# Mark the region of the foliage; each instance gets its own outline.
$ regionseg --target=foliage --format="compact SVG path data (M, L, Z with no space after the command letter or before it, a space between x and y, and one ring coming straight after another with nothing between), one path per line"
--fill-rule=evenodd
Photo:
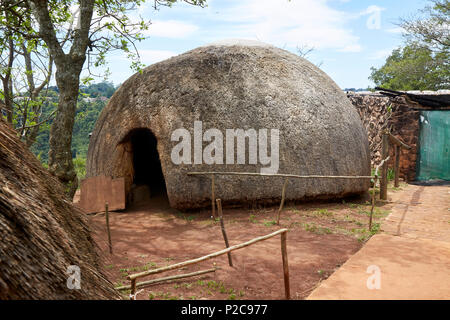
M52 75L53 60L49 55L45 43L37 38L36 32L30 26L31 17L29 12L17 2L9 1L0 1L0 78L1 82L0 93L0 101L3 106L0 111L0 115L16 129L21 139L29 146L34 143L40 125L49 119L41 118L43 105L48 103L46 91Z
M107 100L114 92L116 88L111 83L105 82L83 87L80 91L85 93L80 95L79 99L72 138L72 155L76 162L82 159L86 159L89 142L89 135L93 130L97 119L107 102ZM50 126L51 122L41 125L35 144L31 148L32 152L41 160L41 162L46 164L48 160ZM44 117L51 113L55 106L47 105L43 109ZM51 95L56 95L51 99L57 99L57 91L55 86L50 89ZM81 167L77 168L81 163L74 163L76 171L82 173ZM90 95L92 94L96 97L94 98Z
M87 94L90 98L103 97L110 98L115 91L115 88L113 84L109 82L105 82L96 83L88 86L82 85L84 86L80 86L80 92L83 94Z
M378 69L371 68L372 72L369 78L378 86L389 89L398 90L437 90L447 88L450 82L450 68L449 64L450 58L448 52L432 52L432 50L417 43L413 43L401 48L395 49L387 59L384 65Z
M450 44L450 0L431 0L431 4L420 10L416 16L408 19L401 19L399 25L403 28L406 44L401 48L395 49L387 59L384 65L378 69L372 68L372 72L369 78L378 86L395 90L431 90L448 89L450 82L449 50Z
M432 0L430 4L420 11L421 16L410 19L402 19L400 25L405 31L406 38L411 42L418 42L423 45L436 52L448 52L450 45L450 0Z
M84 178L86 174L86 159L84 158L78 157L74 159L73 158L74 165L75 171L76 169L77 177L80 179L78 180L84 179Z
M77 101L80 83L87 84L93 80L91 67L97 67L106 65L106 56L110 51L119 50L124 52L131 61L131 68L141 72L142 68L136 43L146 38L144 34L150 25L150 21L143 18L137 14L138 9L144 4L146 0L129 0L125 1L107 0L39 0L19 1L5 0L0 2L0 30L5 30L9 34L15 33L30 41L41 41L48 50L50 59L54 61L56 69L55 78L62 98L58 102L55 119L52 123L50 134L49 170L63 183L67 186L66 190L69 197L73 196L77 182L70 150L76 112ZM155 9L161 5L171 6L177 0L153 0ZM200 6L205 5L205 0L184 0L184 2ZM82 69L88 69L89 75L82 80L81 75ZM7 114L11 114L10 107ZM110 73L106 70L106 76Z
M393 181L395 178L395 170L391 168L389 168L387 172L387 177L388 181Z

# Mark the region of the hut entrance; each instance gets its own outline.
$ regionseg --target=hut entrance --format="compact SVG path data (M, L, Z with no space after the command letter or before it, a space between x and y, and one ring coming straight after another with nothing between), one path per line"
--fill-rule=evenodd
M148 129L144 128L140 128L130 132L129 138L129 142L131 145L133 169L133 184L131 190L131 196L129 200L132 204L147 202L152 199L164 202L167 202L167 196L165 183L159 156L157 149L157 140L153 133Z

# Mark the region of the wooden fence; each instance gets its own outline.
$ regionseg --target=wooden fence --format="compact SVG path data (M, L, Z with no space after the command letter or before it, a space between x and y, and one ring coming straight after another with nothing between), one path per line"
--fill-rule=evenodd
M289 273L287 251L287 235L288 229L283 228L267 235L259 237L237 245L232 246L228 248L191 260L186 261L152 270L150 270L134 274L128 276L127 279L131 281L131 285L120 289L124 289L131 288L130 299L134 300L136 296L136 287L151 283L157 282L156 280L138 283L137 284L137 279L151 275L160 273L180 268L197 263L223 255L235 250L241 249L261 241L271 238L280 234L281 236L281 246L283 270L285 291L285 295L286 299L290 299L290 292Z
M369 223L369 232L371 229L373 212L375 204L375 190L376 184L379 178L378 174L380 167L382 171L380 181L380 199L387 200L387 185L388 181L387 177L388 167L387 162L390 158L389 153L389 142L393 144L395 148L395 160L394 164L395 178L394 186L398 188L399 182L399 166L400 148L410 149L411 147L402 142L387 131L383 132L382 143L382 160L376 168L373 176L347 176L325 175L305 175L283 174L266 174L246 172L219 172L215 171L205 172L189 172L188 175L195 176L202 175L211 177L211 191L212 213L213 217L216 218L215 207L216 207L215 188L215 175L251 176L276 177L283 177L285 180L281 192L281 201L277 216L277 223L279 226L280 214L284 206L286 187L289 179L373 179L374 181L372 196L372 204ZM155 279L148 281L137 283L137 279L151 275L177 269L194 264L226 254L228 255L230 267L232 264L230 252L249 246L257 242L265 240L281 234L281 247L284 279L285 293L286 299L290 299L290 291L286 236L288 229L281 229L270 234L256 238L240 244L228 247L228 242L222 220L221 222L222 229L227 248L195 259L186 261L160 268L130 275L126 278L131 282L129 286L124 286L117 289L131 289L130 297L133 301L136 296L136 287L170 280L213 272L217 269L211 269L195 272L188 274ZM222 218L220 199L217 199L219 214L219 218Z

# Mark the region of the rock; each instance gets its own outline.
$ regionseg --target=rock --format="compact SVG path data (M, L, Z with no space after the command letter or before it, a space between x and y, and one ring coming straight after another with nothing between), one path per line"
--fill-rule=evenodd
M175 129L186 128L193 137L195 121L202 121L203 131L213 128L217 129L225 136L226 129L269 129L279 129L279 173L303 175L370 175L370 159L367 135L357 112L340 88L321 70L306 60L284 50L256 42L231 41L201 47L159 63L150 66L130 78L118 89L100 115L90 140L87 162L87 176L106 175L113 177L125 177L127 194L136 176L134 165L132 138L137 129L148 128L157 140L157 147L170 205L178 209L199 208L210 204L210 177L188 176L190 171L224 171L259 172L267 166L260 163L250 165L248 155L244 164L174 164L171 158L172 149L178 142L170 140ZM284 178L275 177L216 176L216 195L226 203L262 201L267 202L279 201ZM331 198L367 191L369 180L291 179L286 190L286 199ZM204 149L210 142L203 142ZM223 145L225 156L225 141Z

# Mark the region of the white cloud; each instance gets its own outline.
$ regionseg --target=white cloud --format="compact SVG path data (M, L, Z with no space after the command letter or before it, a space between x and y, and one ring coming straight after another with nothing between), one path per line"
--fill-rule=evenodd
M394 49L395 48L386 48L388 49L384 49L378 50L374 52L367 57L367 59L372 60L384 60L391 54Z
M337 50L337 51L342 52L360 52L362 51L362 47L358 44L350 44L352 45L348 45L342 48Z
M158 62L162 61L178 54L172 51L162 50L139 50L139 54L141 58L141 62L145 64L145 65L149 65Z
M198 26L188 22L175 20L169 20L165 21L161 20L153 20L148 30L143 33L147 36L153 37L174 38L186 38L194 34L199 28Z
M361 47L358 43L360 39L345 24L355 17L329 7L326 0L310 1L306 0L284 1L262 0L242 0L240 1L230 1L231 7L224 10L225 21L233 23L233 27L219 31L216 37L221 38L226 37L255 39L273 44L277 46L294 48L298 45L307 45L319 49L332 49L356 52L361 51Z
M148 66L149 65L165 60L178 54L174 51L162 50L139 49L139 53L141 62ZM124 65L128 66L131 62L131 61L124 52L120 52L120 53L109 57L110 67L114 68L115 64L120 63L121 67L124 62L129 63Z

